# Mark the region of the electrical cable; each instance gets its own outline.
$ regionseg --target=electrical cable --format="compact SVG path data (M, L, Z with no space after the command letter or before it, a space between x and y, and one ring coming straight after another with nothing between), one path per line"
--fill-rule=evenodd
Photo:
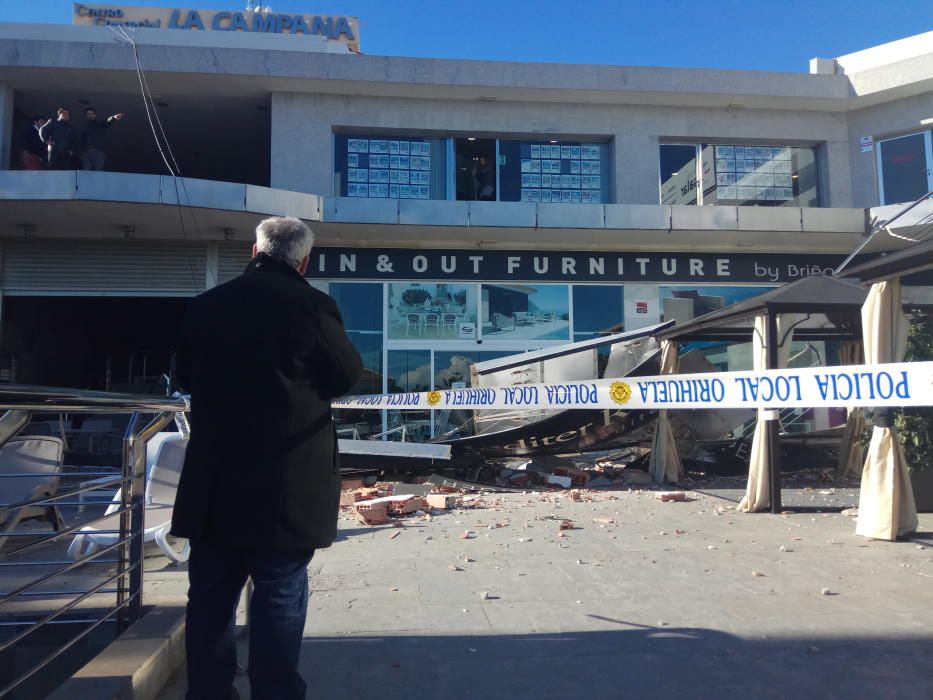
M140 61L137 44L123 26L117 29L110 27L120 43L128 43L133 49L137 75L144 106L152 135L165 167L172 178L179 221L189 269L192 278L193 290L197 291L202 286L199 282L194 261L189 246L189 240L184 220L183 205L178 183L181 172L167 136L162 125ZM191 201L183 177L181 177L186 202L194 224L199 242L203 242L196 216L192 210ZM209 258L205 255L205 267L215 281L218 279L217 270L212 268ZM156 129L156 123L165 143L164 149ZM174 168L165 152L166 148L169 152ZM121 36L126 41L120 41Z

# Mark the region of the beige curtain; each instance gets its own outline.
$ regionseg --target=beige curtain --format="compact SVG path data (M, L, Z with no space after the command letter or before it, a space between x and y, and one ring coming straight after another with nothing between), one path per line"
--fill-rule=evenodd
M856 534L876 539L892 540L916 531L918 522L912 488L903 451L892 427L875 425L863 469ZM862 308L862 322L866 364L873 364L902 361L906 349L908 322L901 308L901 286L899 280L874 283Z
M770 444L768 430L768 421L778 420L778 410L763 409L759 410L750 454L749 473L746 492L737 509L743 512L757 512L769 508L771 503L770 481L768 471L770 452ZM771 340L778 344L778 368L786 367L790 355L792 334L786 332L800 319L798 314L783 314L777 317L777 338ZM766 369L768 350L765 341L767 330L767 316L760 316L755 319L755 328L752 344L753 369L757 371ZM786 334L786 340L780 344Z
M667 410L660 410L652 443L649 465L649 472L654 483L676 482L684 475L684 471ZM669 340L663 340L661 344L661 353L660 370L662 375L669 374L676 374L678 370L678 348L677 343Z
M838 462L834 477L838 480L861 475L866 452L860 440L865 428L865 420L863 408L852 407L848 409L846 422L841 440ZM863 359L862 344L857 341L850 341L842 344L839 355L841 365L852 365L861 364Z

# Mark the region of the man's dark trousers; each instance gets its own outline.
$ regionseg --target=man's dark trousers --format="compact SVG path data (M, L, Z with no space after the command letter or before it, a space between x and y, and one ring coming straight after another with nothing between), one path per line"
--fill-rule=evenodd
M236 669L235 614L241 592L248 578L253 579L254 591L250 602L249 665L251 696L254 700L291 700L305 697L306 685L297 670L308 601L308 567L315 550L284 551L223 548L201 542L192 542L188 563L189 585L186 632L188 700L227 700L233 696L233 682Z

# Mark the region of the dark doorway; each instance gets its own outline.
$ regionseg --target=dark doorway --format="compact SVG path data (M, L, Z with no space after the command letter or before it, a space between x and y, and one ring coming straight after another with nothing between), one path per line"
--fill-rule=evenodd
M496 139L458 138L455 142L456 180L456 200L481 200L496 201Z
M16 370L12 380L17 383L139 393L161 393L165 387L160 382L161 374L169 372L180 321L187 303L186 298L62 297L5 297L3 301L2 334L2 355L12 359Z

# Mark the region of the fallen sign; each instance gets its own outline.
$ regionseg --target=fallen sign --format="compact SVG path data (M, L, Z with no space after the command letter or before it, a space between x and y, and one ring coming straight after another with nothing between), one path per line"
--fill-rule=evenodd
M933 361L870 365L850 365L826 368L811 368L632 377L552 384L532 384L512 387L456 389L416 393L353 396L333 401L332 407L377 410L388 408L456 409L460 408L526 410L583 408L594 409L614 409L622 406L629 410L650 409L706 408L710 409L741 408L773 409L789 407L933 406Z

